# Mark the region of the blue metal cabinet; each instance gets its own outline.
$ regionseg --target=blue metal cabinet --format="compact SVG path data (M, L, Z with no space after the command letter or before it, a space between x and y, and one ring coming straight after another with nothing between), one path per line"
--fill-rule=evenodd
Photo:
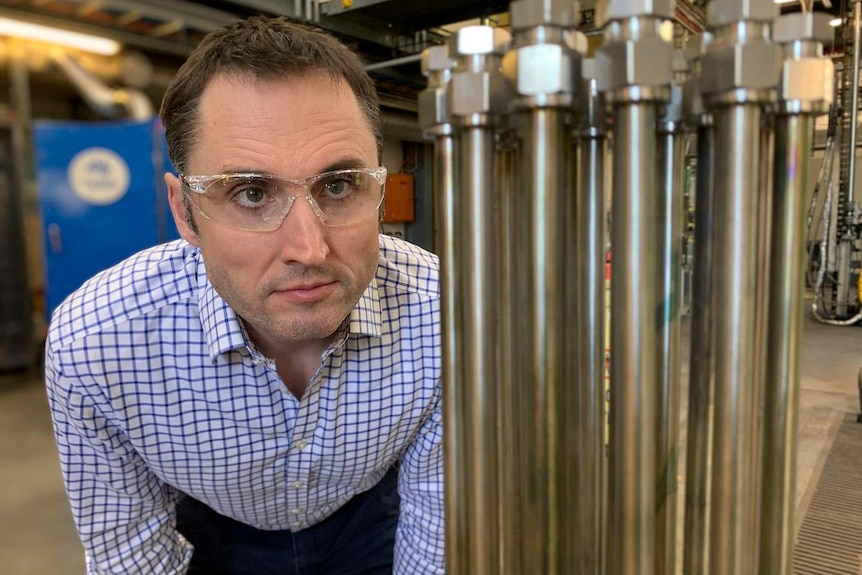
M115 264L140 250L177 237L177 233L168 209L163 173L172 168L167 156L162 127L156 119L142 122L136 121L94 123L39 121L34 123L34 139L38 193L45 235L46 308L49 315L73 291L94 274Z

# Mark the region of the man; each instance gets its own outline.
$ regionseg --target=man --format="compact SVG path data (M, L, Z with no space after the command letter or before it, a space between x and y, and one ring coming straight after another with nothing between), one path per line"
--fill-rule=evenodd
M380 115L375 90L356 56L327 34L286 20L255 17L210 34L186 61L167 90L161 111L171 157L179 173L165 175L172 212L183 240L148 249L93 278L66 300L53 317L46 350L47 387L68 495L91 573L322 574L443 573L442 466L438 279L436 258L417 247L377 234L385 170L379 167L382 144Z

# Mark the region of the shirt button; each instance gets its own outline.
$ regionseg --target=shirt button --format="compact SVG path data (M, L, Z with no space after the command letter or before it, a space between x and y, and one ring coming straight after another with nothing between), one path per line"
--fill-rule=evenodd
M295 448L298 450L303 450L307 447L308 443L307 441L303 439L304 440L298 440L295 444Z
M291 484L293 488L298 489L302 488L304 485L305 484L301 481L296 481Z
M291 512L294 514L299 514L303 512L304 510L301 508L296 508L291 510Z

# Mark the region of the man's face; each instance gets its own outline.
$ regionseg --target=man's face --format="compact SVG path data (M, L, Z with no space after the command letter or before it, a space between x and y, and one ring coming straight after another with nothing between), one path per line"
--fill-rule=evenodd
M191 207L199 232L196 236L184 222L180 181L168 173L172 212L183 239L200 247L210 283L244 321L249 332L263 352L272 355L285 343L326 338L333 334L358 301L376 271L378 259L378 223L374 216L346 226L325 227L304 198L298 197L278 229L268 232L240 231L210 220ZM312 176L352 162L367 167L377 166L376 140L347 83L323 73L284 79L260 81L226 75L215 76L200 101L200 131L198 140L189 157L187 174L209 175L233 172L261 172L296 179Z

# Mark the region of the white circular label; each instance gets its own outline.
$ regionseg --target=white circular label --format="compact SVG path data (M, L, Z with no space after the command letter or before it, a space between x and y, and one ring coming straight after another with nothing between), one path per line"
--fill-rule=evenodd
M130 183L130 174L128 166L124 159L110 149L98 147L84 149L75 155L69 165L67 173L69 182L74 193L84 201L96 205L109 205L121 199L127 191Z

